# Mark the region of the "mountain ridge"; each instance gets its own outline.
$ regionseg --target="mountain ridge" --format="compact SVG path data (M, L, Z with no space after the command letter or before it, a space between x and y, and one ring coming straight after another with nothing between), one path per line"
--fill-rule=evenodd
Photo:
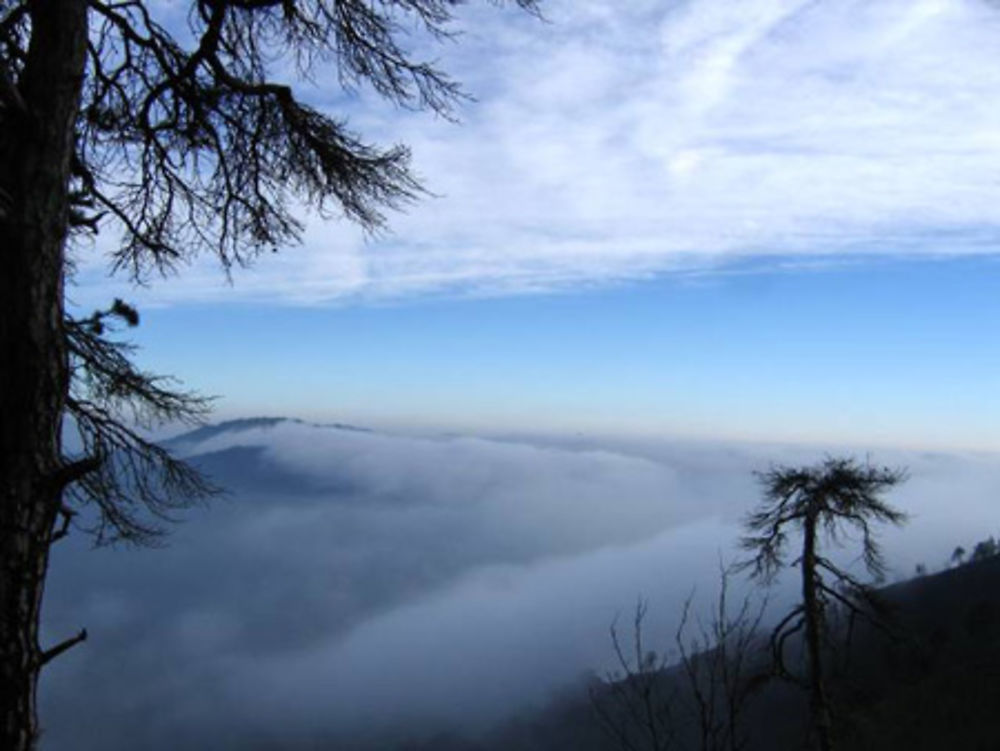
M256 429L270 429L282 424L293 424L318 428L341 430L355 432L370 433L375 432L370 428L337 422L323 423L307 421L297 418L274 416L256 416L244 418L237 418L199 426L195 428L172 437L163 441L164 446L175 447L184 444L197 444L225 434L238 433Z

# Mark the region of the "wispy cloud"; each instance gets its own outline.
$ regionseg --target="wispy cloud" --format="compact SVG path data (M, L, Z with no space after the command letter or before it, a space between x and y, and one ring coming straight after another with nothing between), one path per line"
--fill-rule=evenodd
M375 137L412 144L416 169L437 196L392 219L394 234L369 242L346 223L310 221L303 247L263 259L220 296L223 277L207 259L186 272L182 282L153 286L148 300L250 299L312 304L359 299L397 298L431 293L502 294L601 284L682 270L714 268L756 256L835 256L865 254L945 254L994 252L1000 229L996 208L1000 167L1000 61L993 44L1000 30L1000 10L984 0L889 0L853 2L750 0L736 5L710 0L675 3L552 0L544 5L549 24L494 8L469 8L464 38L446 50L443 61L480 99L463 110L460 127L422 115L355 106L354 125ZM99 266L89 260L81 266L82 297L99 276Z

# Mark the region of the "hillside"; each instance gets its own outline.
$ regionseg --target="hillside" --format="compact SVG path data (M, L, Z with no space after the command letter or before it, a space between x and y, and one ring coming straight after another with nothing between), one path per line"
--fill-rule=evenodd
M996 709L1000 704L1000 556L886 587L879 592L893 614L897 637L892 640L871 629L856 629L851 648L838 656L839 667L830 687L840 715L839 731L841 748L859 751L898 749L935 751L943 748L990 749L998 748ZM596 715L595 704L614 710L612 695L618 686L592 678L553 700L543 711L518 717L477 742L442 736L400 747L400 751L497 751L516 748L522 751L613 751L626 748L651 749L656 747L641 731L640 722L633 722L632 746L614 738ZM800 748L806 731L806 705L804 695L788 683L771 680L746 703L744 723L748 751ZM661 749L702 749L684 675L676 666L660 672L652 690L656 697L672 697L674 739L659 738Z

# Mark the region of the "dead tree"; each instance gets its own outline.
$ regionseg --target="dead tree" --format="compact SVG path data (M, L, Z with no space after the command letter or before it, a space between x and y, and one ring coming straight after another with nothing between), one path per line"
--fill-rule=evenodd
M859 464L852 459L830 458L815 466L798 468L778 467L758 475L764 491L764 502L746 518L747 535L742 540L743 547L754 555L746 564L754 576L770 582L786 565L799 569L802 599L772 630L771 645L775 669L780 676L801 684L809 693L812 726L819 749L829 751L834 747L833 719L825 674L824 647L829 638L828 612L832 604L842 608L851 623L859 617L881 626L871 585L856 578L823 554L823 544L838 545L850 531L860 535L860 557L873 580L881 582L886 569L872 526L877 523L903 524L906 516L879 497L906 477L902 470ZM786 642L799 633L804 639L808 670L804 677L788 667L785 655ZM789 565L786 561L790 533L801 534L801 550Z
M610 630L617 668L591 691L591 704L602 726L623 751L662 751L697 748L701 751L742 751L748 742L743 720L752 697L770 675L761 659L759 627L767 606L766 598L756 603L746 596L735 613L730 612L729 591L730 570L721 567L719 593L708 621L692 616L693 593L684 603L681 620L673 636L673 650L660 656L647 649L643 632L648 606L641 600L633 613L631 642L627 648L615 623Z
M767 606L766 596L754 604L749 596L745 596L735 614L730 613L728 593L732 569L720 568L720 588L713 613L707 625L701 618L695 618L695 631L692 637L687 636L691 604L691 597L686 601L681 622L675 635L675 642L691 696L702 751L743 751L749 741L744 724L744 716L754 693L762 687L769 677L769 672L761 661L760 628Z

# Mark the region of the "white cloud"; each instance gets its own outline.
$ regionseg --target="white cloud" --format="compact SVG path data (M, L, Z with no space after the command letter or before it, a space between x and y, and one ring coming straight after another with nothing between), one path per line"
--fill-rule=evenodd
M469 9L466 36L444 50L443 64L466 81L481 101L464 109L462 126L377 106L353 113L356 126L384 141L404 141L413 145L416 170L439 197L426 200L392 221L395 234L367 243L351 225L310 221L304 247L263 259L229 289L207 258L182 278L139 293L151 301L259 299L309 304L437 293L508 294L643 277L679 269L708 268L755 256L863 253L977 253L993 250L997 234L997 178L1000 168L1000 59L992 46L1000 30L1000 10L981 0L803 2L694 0L679 4L551 1L544 7L551 24L492 8ZM81 270L82 296L109 294L91 260Z

